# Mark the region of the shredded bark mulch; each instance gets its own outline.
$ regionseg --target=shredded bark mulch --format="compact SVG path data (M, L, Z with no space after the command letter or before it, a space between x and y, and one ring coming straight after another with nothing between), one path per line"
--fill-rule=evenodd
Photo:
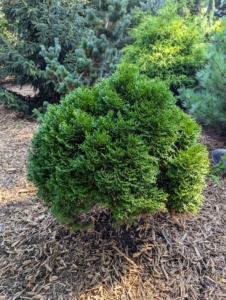
M0 300L38 299L47 300L87 300L120 300L152 299L161 300L194 299L203 300L226 299L226 179L221 178L221 187L217 185L212 179L207 179L207 186L204 192L206 199L205 204L198 215L174 218L165 212L156 213L149 221L141 219L130 228L123 227L118 233L111 225L108 209L94 210L91 214L93 225L89 230L70 233L64 226L60 225L50 213L42 205L40 200L35 199L36 188L26 180L27 151L30 146L30 139L38 126L36 122L18 119L16 113L0 107L0 267ZM205 129L200 140L207 145L209 152L217 148L226 148L226 137L219 136L214 131Z

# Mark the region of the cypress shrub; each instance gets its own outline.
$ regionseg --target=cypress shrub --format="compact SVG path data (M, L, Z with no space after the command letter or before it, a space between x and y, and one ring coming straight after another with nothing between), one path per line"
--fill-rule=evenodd
M166 209L178 212L194 213L198 211L203 201L202 190L205 185L205 176L208 172L208 158L206 148L197 142L200 132L200 127L175 104L176 100L166 86L158 80L152 80L144 75L140 75L136 67L129 65L122 65L116 73L91 88L81 87L73 91L63 99L59 105L49 105L38 129L32 140L32 147L29 155L28 176L29 180L34 182L38 189L38 195L44 199L44 203L49 206L58 220L72 228L77 226L77 213L82 212L88 212L91 208L107 206L111 211L113 220L120 224L124 222L130 223L142 215Z
M173 93L177 94L178 88L184 87L193 87L197 84L195 77L196 72L203 66L206 60L205 56L206 46L206 40L205 35L206 29L203 28L204 21L202 17L196 17L189 14L188 12L182 16L179 15L180 5L172 2L169 2L158 11L157 15L148 15L144 16L138 25L129 31L130 36L133 42L123 48L124 55L122 61L126 63L132 63L139 67L139 71L151 78L159 78L167 83Z

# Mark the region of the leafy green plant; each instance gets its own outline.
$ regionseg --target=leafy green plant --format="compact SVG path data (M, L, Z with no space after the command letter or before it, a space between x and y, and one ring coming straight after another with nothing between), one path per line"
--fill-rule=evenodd
M190 87L194 87L196 83L195 77L196 71L202 67L206 61L205 54L205 39L199 18L187 14L180 16L178 12L180 7L173 2L169 2L160 10L156 16L147 15L143 17L139 25L129 31L130 35L133 40L132 44L126 46L123 50L124 51L123 62L132 63L139 67L139 71L151 78L157 77L164 81L174 93L177 93L177 89L183 86Z
M203 202L202 190L205 185L205 176L208 172L208 159L207 152L204 146L196 142L200 132L200 128L191 118L175 105L176 100L164 84L157 80L151 80L144 75L140 75L136 67L128 65L122 65L114 75L102 81L90 89L83 87L78 88L65 97L59 105L49 105L47 112L42 118L42 122L32 140L32 147L29 155L28 178L35 183L38 189L38 196L43 198L46 205L50 206L53 213L57 219L72 228L78 226L77 213L82 212L88 212L91 208L106 206L110 209L113 219L119 224L123 222L130 223L143 214L165 209L187 213L196 213Z
M211 167L211 174L218 175L218 176L222 174L224 171L225 173L226 167L225 163L226 161L226 154L225 154L220 161L220 162L212 166Z
M216 164L211 166L210 169L210 173L206 176L211 178L218 184L216 185L220 186L220 180L219 178L226 175L226 167L225 163L226 159L226 155L224 155L219 163Z

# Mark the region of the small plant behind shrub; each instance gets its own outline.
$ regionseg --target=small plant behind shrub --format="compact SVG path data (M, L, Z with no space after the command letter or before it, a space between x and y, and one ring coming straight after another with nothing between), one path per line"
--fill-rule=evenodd
M110 209L113 218L119 225L123 222L130 223L143 214L165 209L181 212L193 213L197 212L203 201L202 190L205 185L205 176L208 172L208 161L207 152L204 146L196 142L200 132L199 126L175 104L175 99L163 83L139 74L137 67L122 65L119 71L109 78L102 81L90 89L83 87L78 88L63 99L59 105L49 105L47 112L43 117L42 122L32 140L32 148L29 155L28 178L35 183L38 189L38 195L44 199L46 205L50 206L57 219L71 227L76 226L76 214L80 212L88 212L90 208L106 206Z

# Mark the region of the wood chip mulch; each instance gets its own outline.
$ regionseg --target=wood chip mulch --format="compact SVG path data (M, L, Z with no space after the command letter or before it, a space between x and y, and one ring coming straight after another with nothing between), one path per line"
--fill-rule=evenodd
M193 217L173 218L165 212L156 213L149 221L141 219L138 223L129 228L124 227L118 232L110 226L108 209L97 210L92 212L93 226L85 232L77 231L72 234L55 220L53 216L43 207L39 199L37 203L31 200L35 198L35 187L26 181L27 150L30 146L30 139L37 126L36 122L30 122L16 118L16 114L0 107L0 254L0 300L40 299L45 300L122 300L153 300L177 300L181 299L188 300L192 299L205 300L226 299L226 178L222 178L220 187L212 179L207 179L207 186L204 192L206 199L205 203L199 214ZM210 152L217 148L226 148L226 138L218 136L212 130L204 130L201 141L206 144Z
M6 109L2 106L0 106L0 203L3 202L18 199L18 200L26 198L31 199L31 195L35 196L35 187L31 183L27 182L26 177L27 153L30 146L30 140L32 136L38 125L36 122L28 121L29 120L19 118L17 113L10 111Z

